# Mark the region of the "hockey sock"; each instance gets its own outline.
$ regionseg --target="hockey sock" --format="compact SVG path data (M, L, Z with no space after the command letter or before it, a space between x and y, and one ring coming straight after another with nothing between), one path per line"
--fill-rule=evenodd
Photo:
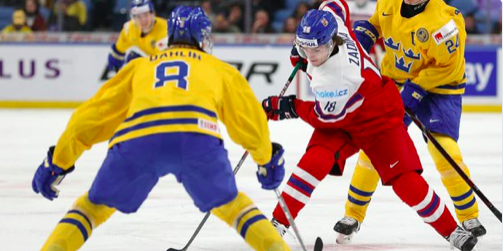
M393 190L398 195L401 200L414 209L423 220L426 223L432 226L438 233L444 237L448 236L456 229L457 224L449 211L437 195L427 183L422 176L415 172L408 172L401 175L392 181Z
M453 201L458 220L461 222L478 217L478 205L473 191L441 154L429 140L428 145L428 149L442 178L442 181ZM469 169L467 167L463 162L461 152L455 140L450 137L438 134L434 134L435 138L447 152L455 161L462 170L470 177Z
M212 210L212 213L228 224L236 229L236 230L253 249L257 251L290 251L290 249L278 233L273 226L254 204L250 198L243 193L239 192L237 197L227 204L219 207Z
M367 209L371 200L371 197L375 190L380 179L379 175L375 170L370 161L363 151L361 151L359 157L355 170L353 174L350 186L348 193L348 198L345 207L345 216L353 218L362 223L365 217Z
M311 146L303 156L298 165L289 179L282 195L294 220L303 207L308 203L312 193L316 187L329 173L335 162L334 153L325 147L319 146ZM279 204L278 203L273 213L273 217L279 222L286 226L290 225L287 220L284 213Z
M79 249L91 235L93 228L95 228L108 219L115 210L115 209L107 207L103 205L96 205L89 201L87 193L86 194L78 198L70 211L68 211L61 221L58 224L49 237L41 250L44 251L74 251Z

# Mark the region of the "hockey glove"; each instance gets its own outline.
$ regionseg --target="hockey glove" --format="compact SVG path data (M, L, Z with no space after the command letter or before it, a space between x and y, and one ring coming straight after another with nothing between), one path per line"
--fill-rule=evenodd
M376 41L379 37L378 31L376 29L369 21L361 20L354 22L353 29L353 31L356 36L357 39L363 48L369 53L371 49L376 42Z
M293 46L291 52L290 59L292 66L296 66L298 63L299 61L300 65L300 69L304 72L306 72L307 67L308 63L307 59L304 58L300 56L295 46Z
M65 170L57 166L52 163L52 159L55 147L51 146L48 151L46 159L45 158L43 162L37 169L32 182L32 188L35 193L40 193L46 198L52 201L53 199L58 197L59 190L54 187L60 184L66 174L71 172L74 170L74 166L73 166L67 170Z
M285 175L284 162L283 156L284 150L280 144L276 143L272 143L272 155L271 160L267 164L258 166L258 170L256 174L259 182L260 182L263 189L270 190L276 189L281 183Z
M418 85L407 80L405 83L403 88L401 92L401 95L403 103L405 109L408 109L414 113L415 113L419 105L423 98L423 97L427 95L427 92L422 88ZM410 125L412 121L410 117L406 114L404 115L403 121L406 126Z
M296 95L292 95L286 96L281 97L275 96L271 96L263 100L262 105L264 110L267 114L269 119L277 121L278 120L297 118L299 117L296 112L294 102L296 98Z
M124 58L125 54L120 52L116 49L115 44L113 44L111 48L112 48L112 51L109 53L108 58L108 66L109 70L112 70L118 72L121 67L123 66L124 62Z

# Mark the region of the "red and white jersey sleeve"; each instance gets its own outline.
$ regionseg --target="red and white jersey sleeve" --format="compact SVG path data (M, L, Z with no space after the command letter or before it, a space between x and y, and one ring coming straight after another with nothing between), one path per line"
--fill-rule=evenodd
M325 1L320 5L319 10L327 11L332 13L335 16L336 20L340 19L340 21L343 21L343 26L350 27L350 15L349 8L347 4L344 0L327 0L329 1ZM338 27L342 27L339 21L338 23Z

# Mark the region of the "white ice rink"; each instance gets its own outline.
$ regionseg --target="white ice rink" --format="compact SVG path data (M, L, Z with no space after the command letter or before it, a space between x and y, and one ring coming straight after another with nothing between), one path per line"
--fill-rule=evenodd
M60 198L51 202L34 193L31 188L31 180L37 167L45 156L48 146L55 144L71 114L71 110L0 110L0 251L35 251L39 249L54 227L76 199L88 189L105 155L106 145L100 144L84 154L76 164L76 170L66 178L60 188ZM380 250L389 251L450 250L449 244L419 218L417 214L398 199L389 187L378 187L361 230L350 245L343 246L335 244L334 225L343 215L348 186L356 158L349 160L343 177L328 177L316 189L310 202L300 214L296 222L310 250L316 237L321 236L325 244L325 250ZM82 250L105 251L117 250L126 251L136 251L165 250L170 247L180 248L184 246L203 216L194 206L181 185L176 182L173 175L162 179L138 212L132 215L116 213L108 222L96 229ZM502 135L502 114L470 114L464 113L462 121L460 143L465 161L472 173L473 180L498 209L502 211L503 148ZM301 120L282 122L270 122L272 140L282 143L286 150L287 178L302 155L311 133L311 128ZM250 250L233 230L212 216L207 223L189 250L213 250L217 251ZM249 157L237 175L238 187L251 197L267 216L271 218L271 213L276 201L274 192L261 190L254 174L256 167ZM418 129L413 126L410 130L425 169L424 176L453 212L453 207L437 173ZM489 233L481 240L480 251L495 251L503 249L502 225L479 199L480 219ZM226 134L226 145L234 167L244 151L231 142ZM288 233L286 240L294 250L302 250L295 239Z

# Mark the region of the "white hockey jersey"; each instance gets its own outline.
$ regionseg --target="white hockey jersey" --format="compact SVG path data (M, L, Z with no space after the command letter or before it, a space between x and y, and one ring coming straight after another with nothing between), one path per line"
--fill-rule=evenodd
M315 96L315 102L297 101L296 108L300 117L316 128L341 128L349 132L356 132L361 133L368 128L373 128L364 134L370 133L384 128L383 124L391 123L383 120L394 116L394 122L402 123L403 108L399 93L392 81L382 78L378 69L372 62L369 56L361 47L350 28L350 23L347 17L349 13L348 7L343 0L324 1L318 9L331 12L334 16L338 24L338 35L345 40L344 44L338 47L339 51L320 66L315 67L308 62L307 73L311 80L310 86Z

